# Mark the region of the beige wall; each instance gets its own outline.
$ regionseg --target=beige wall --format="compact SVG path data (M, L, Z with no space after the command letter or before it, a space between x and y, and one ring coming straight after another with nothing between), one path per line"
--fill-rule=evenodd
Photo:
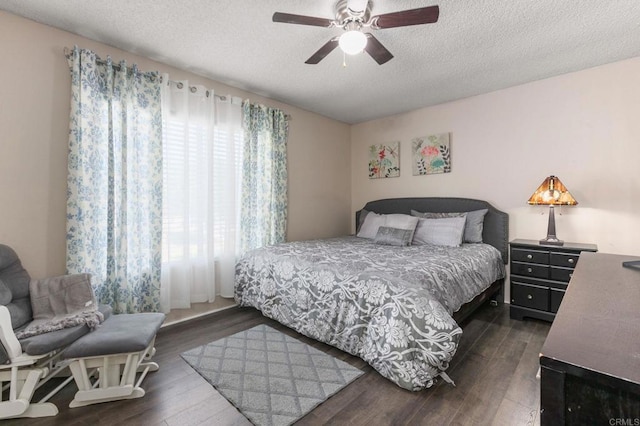
M62 31L0 11L0 147L0 242L12 246L19 254L25 266L33 277L61 274L65 269L65 234L67 151L70 81L67 63L63 55L63 48L77 46L94 50L102 57L109 55L117 61L124 59L129 63L138 63L140 70L168 72L175 79L187 79L214 89L217 93L238 96L281 108L292 116L288 144L289 180L289 208L288 239L293 240L341 235L349 232L350 190L349 126L304 110L263 98L181 70Z
M548 207L526 205L528 198L549 174L558 176L578 201L579 206L556 209L557 236L567 241L596 243L601 252L640 255L640 58L619 62L482 95L352 126L351 133L352 213L361 208L369 200L391 197L418 196L456 196L484 199L510 214L510 238L540 239L547 234ZM411 138L445 132L451 132L452 173L412 177L410 144ZM401 174L400 178L372 179L367 178L368 145L400 140Z

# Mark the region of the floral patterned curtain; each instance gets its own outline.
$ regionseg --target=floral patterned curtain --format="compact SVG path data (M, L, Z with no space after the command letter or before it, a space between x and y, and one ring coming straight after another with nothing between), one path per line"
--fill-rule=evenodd
M243 252L252 249L285 241L287 220L287 146L288 122L284 111L260 105L254 105L247 101L243 101L243 125L245 137L243 156L243 171L241 197L241 248Z
M115 313L129 313L159 310L159 293L161 262L162 204L162 147L160 94L161 90L160 78L156 72L141 73L135 65L129 69L124 61L117 65L112 64L112 59L100 60L93 51L75 48L67 57L71 72L71 105L68 164L67 225L67 273L92 273L92 282L98 302L111 305Z

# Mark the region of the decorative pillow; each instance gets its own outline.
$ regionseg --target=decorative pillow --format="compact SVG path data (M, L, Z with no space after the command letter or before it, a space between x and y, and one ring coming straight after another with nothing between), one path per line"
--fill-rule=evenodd
M459 217L466 215L466 221L463 239L464 243L483 243L482 237L484 217L487 213L489 209L481 209L468 212L456 212L448 213L420 212L413 210L411 211L411 215L423 218L436 218Z
M460 216L461 217L440 218L434 219L420 218L413 239L412 244L417 245L429 244L456 247L460 246L462 242L465 227L466 217Z
M356 235L359 237L364 238L373 239L376 235L379 227L385 225L385 216L372 212L368 212L363 220L359 230Z
M414 231L411 229L405 229L395 228L384 226L380 226L374 240L376 244L396 246L409 246L411 243Z
M406 230L410 230L412 237L419 220L420 218L404 214L393 214L383 215L372 212L368 212L357 235L359 237L373 239L376 237L379 227L382 226Z

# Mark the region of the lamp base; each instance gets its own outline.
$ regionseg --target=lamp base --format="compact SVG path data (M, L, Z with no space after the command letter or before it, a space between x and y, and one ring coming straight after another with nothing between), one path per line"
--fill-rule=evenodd
M550 204L547 237L539 241L541 245L545 245L562 246L564 243L564 241L558 239L556 235L555 224L554 206Z
M539 242L540 245L545 245L562 246L564 245L564 241L563 240L555 239L541 239Z

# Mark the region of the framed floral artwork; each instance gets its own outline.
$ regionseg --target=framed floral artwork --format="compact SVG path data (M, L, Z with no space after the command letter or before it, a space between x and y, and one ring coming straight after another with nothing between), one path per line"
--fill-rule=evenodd
M369 148L369 163L368 165L369 177L371 179L397 177L400 175L399 160L399 142L393 142L391 143L372 145Z
M414 176L432 174L447 173L451 172L450 137L450 133L445 133L415 138L412 141L412 167Z

